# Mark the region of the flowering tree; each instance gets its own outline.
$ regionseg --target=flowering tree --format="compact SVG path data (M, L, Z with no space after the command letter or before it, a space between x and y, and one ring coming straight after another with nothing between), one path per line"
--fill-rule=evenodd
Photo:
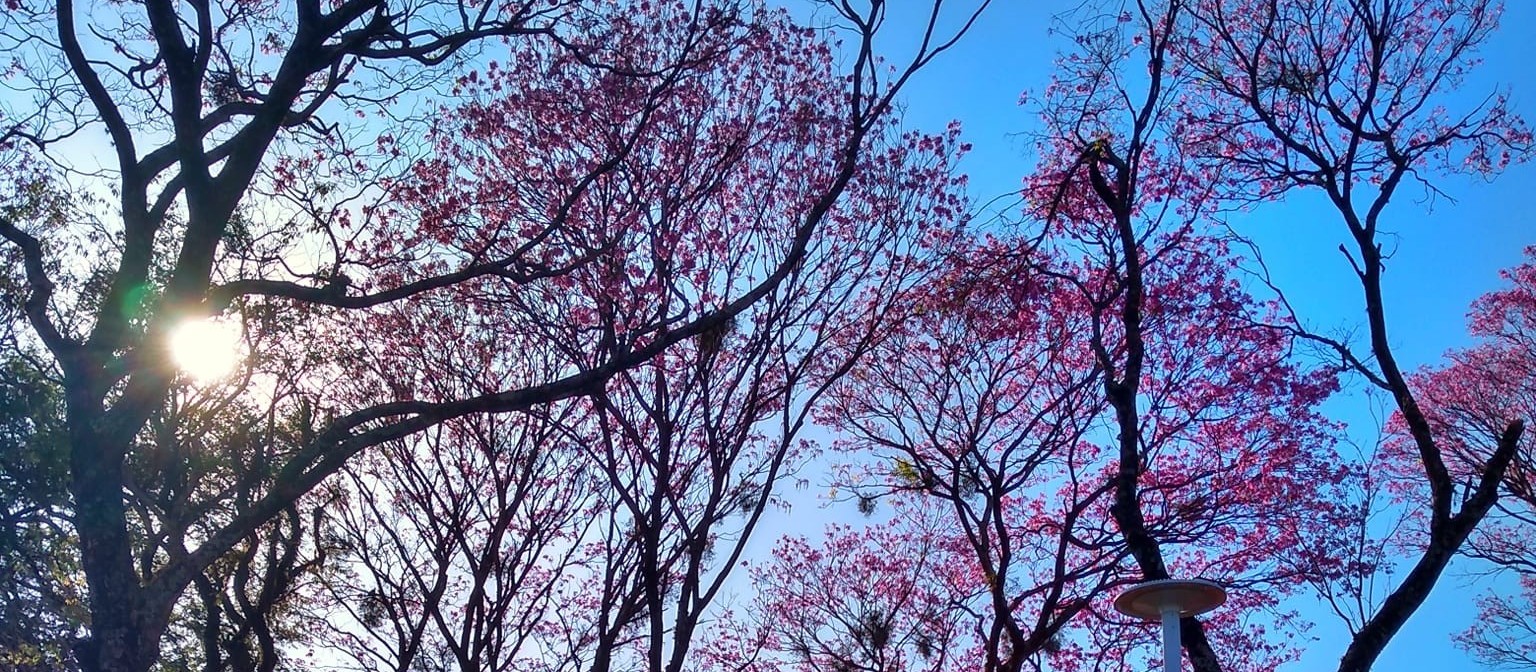
M437 2L397 8L376 0L333 3L157 2L80 9L72 2L15 0L0 19L0 43L10 59L34 64L15 73L0 132L9 189L0 227L5 256L7 354L62 390L72 530L89 593L90 635L73 648L76 661L89 670L149 670L187 586L361 452L470 415L517 411L601 390L613 377L689 340L718 331L799 269L812 241L863 165L866 153L890 134L887 112L902 82L952 42L933 31L911 58L891 70L878 66L871 47L884 5L840 6L853 30L848 75L834 73L827 48L778 14L744 3ZM166 341L187 317L238 315L251 356L232 381L207 394L188 387L164 355ZM432 385L442 360L431 335L444 304L489 337L472 357L494 371L495 389ZM177 410L181 394L266 418L281 438L209 432ZM712 235L749 252L727 271L705 277L686 246ZM69 143L102 131L109 141L105 168ZM552 366L530 366L524 352L555 355ZM195 458L203 447L229 459L210 464ZM479 181L473 171L500 166L499 179Z
M752 632L772 656L748 647L760 665L791 664L810 669L1038 669L1047 654L1054 670L1120 666L1149 632L1113 614L1106 603L1110 592L1145 576L1115 514L1121 459L1113 438L1119 415L1104 393L1104 362L1122 367L1119 295L1126 280L1114 274L1118 237L1090 246L1089 220L1065 220L1051 236L1021 240L951 241L948 272L914 291L874 351L840 386L826 414L851 454L870 456L845 477L863 506L888 501L897 520L862 533L836 529L821 547L790 541L760 573ZM1136 405L1135 500L1162 571L1213 578L1231 587L1235 607L1212 626L1225 645L1244 648L1254 669L1271 668L1295 651L1237 614L1275 606L1275 596L1306 586L1304 578L1333 571L1329 559L1312 554L1307 533L1334 523L1336 489L1347 475L1327 448L1332 428L1312 408L1333 389L1330 376L1308 374L1289 361L1289 335L1227 275L1233 259L1217 242L1181 228L1171 237L1148 236L1144 335L1149 366ZM869 637L871 613L881 619L882 638ZM919 644L943 640L943 656Z
M1010 446L1010 437L1075 469L1074 483L1098 467L1108 489L1101 508L1086 506L1085 515L1112 519L1135 570L1109 574L1112 581L1194 575L1215 579L1231 587L1235 605L1208 623L1186 618L1183 645L1197 669L1270 668L1298 651L1238 615L1309 587L1348 591L1376 569L1373 556L1347 553L1347 535L1371 510L1354 495L1376 476L1341 460L1331 449L1335 429L1315 408L1334 388L1330 369L1310 373L1292 356L1299 339L1333 345L1300 327L1283 302L1255 300L1235 278L1238 257L1227 248L1240 241L1213 224L1215 208L1232 197L1267 198L1275 193L1241 191L1261 184L1241 157L1267 157L1273 146L1220 144L1244 137L1241 121L1218 127L1220 97L1209 94L1224 66L1203 48L1211 7L1177 3L1128 3L1128 11L1091 14L1044 99L1043 167L1026 183L1026 204L1042 225L1038 233L993 245L963 246L951 285L972 291L930 291L924 310L910 310L911 332L893 330L893 350L907 357L874 357L866 367L886 372L851 378L849 399L836 406L843 429L893 463L885 488L930 493L999 526L1021 517L988 504L987 486L1015 473L1051 483L1040 470L1008 471L972 445ZM1058 342L1026 331L1022 337L1102 391L1100 415L1092 404L1040 404L1018 390L1053 398L1050 385L998 383L1038 359L996 337L1043 315L1080 323ZM1100 600L1082 613L1081 649L1067 639L1053 666L1114 666L1136 639ZM1107 424L1110 450L1074 453L1028 438L1027 419L1039 409L1083 408L1101 424L1084 428L1068 415L1062 435L1085 437L1091 446ZM1001 576L980 570L974 594L1003 593ZM1016 649L993 641L979 646L999 669ZM1148 64L1147 78L1125 74L1118 65L1133 53ZM1505 137L1474 135L1482 142L1519 142L1523 130L1512 121ZM984 564L1000 554L981 545L972 561ZM1031 310L1019 297L1054 297ZM1081 492L1060 494L1053 502L1085 501ZM1390 39L1421 39L1425 35L1405 29ZM1283 637L1296 623L1280 615ZM1343 663L1358 664L1362 643ZM1000 435L977 443L978 429ZM988 276L987 262L1009 269ZM1365 615L1379 624L1386 610ZM1075 520L1056 511L1051 520Z
M1390 395L1412 445L1417 479L1426 494L1425 531L1416 561L1396 587L1351 627L1354 635L1339 669L1366 670L1430 592L1445 569L1497 503L1501 486L1518 452L1524 428L1520 417L1502 417L1479 469L1459 498L1453 457L1462 439L1435 426L1417 389L1394 356L1381 280L1386 260L1381 243L1389 204L1407 185L1418 183L1431 195L1439 193L1430 178L1452 171L1490 176L1524 154L1532 135L1499 93L1461 112L1451 111L1438 99L1457 86L1476 63L1475 51L1497 25L1499 5L1491 1L1354 0L1320 5L1308 2L1198 2L1190 5L1190 39L1180 42L1181 60L1201 85L1201 94L1186 101L1187 141L1209 164L1225 167L1221 190L1241 199L1269 199L1301 189L1323 192L1349 233L1344 250L1360 283L1368 340L1364 355L1351 343L1310 332L1300 334L1333 352L1344 367Z
M827 411L827 422L847 436L845 446L874 458L847 478L863 501L894 497L900 516L919 511L948 518L951 540L931 541L923 529L881 528L867 538L839 531L806 559L781 554L767 571L760 635L780 654L809 669L1039 669L1048 653L1052 670L1122 667L1151 633L1109 609L1109 590L1144 579L1202 575L1230 586L1235 607L1207 622L1186 618L1184 646L1199 670L1223 669L1222 649L1243 650L1245 659L1224 666L1265 670L1296 655L1283 639L1295 624L1279 614L1280 632L1269 632L1241 617L1338 570L1311 540L1349 512L1338 497L1348 476L1331 449L1334 428L1315 409L1335 389L1330 371L1310 372L1293 359L1293 328L1275 303L1258 300L1239 285L1229 241L1212 225L1204 173L1171 136L1178 90L1161 77L1179 7L1142 3L1139 14L1092 16L1044 98L1043 164L1026 182L1025 205L1036 225L1000 237L954 233L944 239L946 273L910 294L873 356L854 369ZM804 595L833 593L841 574L863 570L881 577L846 601L811 610ZM1143 54L1153 65L1148 89L1134 90L1116 70L1126 53ZM858 569L859 543L882 543L893 556ZM947 656L923 657L913 643L939 634L949 643ZM942 589L914 579L913 567L937 564ZM872 647L866 615L882 617L885 647Z
M400 669L436 661L473 669L683 669L715 603L766 510L779 499L779 486L798 466L807 447L799 437L810 409L866 350L890 303L922 270L903 254L934 216L955 210L946 169L953 143L914 135L910 144L871 158L870 177L857 180L846 205L834 212L797 271L725 329L697 338L619 376L588 398L529 411L514 425L541 429L495 440L449 436L397 453L390 447L350 486L366 503L337 521L349 560L332 587L333 613L345 624L332 640L369 669ZM719 236L696 242L701 266L687 271L700 277L730 271L747 251ZM438 352L478 351L475 334L442 328L432 331ZM381 605L365 615L353 605Z
M1459 637L1460 644L1478 660L1488 666L1509 669L1531 669L1536 666L1536 627L1532 619L1533 605L1536 605L1536 587L1533 587L1530 574L1522 573L1519 577L1519 593L1515 595L1487 594L1478 599L1478 622Z
M1012 671L1058 641L1058 631L1088 606L1088 597L1104 587L1119 553L1105 538L1093 514L1109 491L1096 473L1096 449L1086 438L1102 405L1093 392L1099 372L1079 337L1087 326L1068 296L1029 282L1023 255L998 241L954 241L944 260L951 264L935 281L905 297L901 320L888 327L875 355L856 368L827 411L829 423L846 435L845 448L870 453L869 474L851 474L851 486L865 502L890 496L903 516L938 508L952 530L932 542L909 541L894 544L895 551L937 544L944 550L966 598L944 609L970 609L974 617L962 618L965 648L951 646L951 664Z
M1272 303L1253 298L1237 281L1230 238L1210 223L1214 205L1210 186L1225 167L1203 167L1183 152L1178 102L1197 93L1176 68L1175 53L1186 4L1138 2L1120 14L1089 15L1044 98L1043 166L1027 183L1026 196L1045 225L1038 244L1046 252L1037 266L1077 292L1091 326L1086 341L1100 369L1115 439L1112 517L1142 578L1152 580L1176 575L1209 577L1228 586L1237 609L1216 615L1214 625L1225 646L1246 651L1241 664L1266 669L1296 653L1258 629L1232 618L1237 610L1261 608L1304 585L1303 578L1331 573L1333 562L1308 548L1307 531L1327 529L1344 511L1337 497L1347 472L1336 466L1330 427L1315 408L1334 388L1327 371L1309 373L1293 359L1289 324ZM1186 617L1182 628L1184 649L1198 671L1225 667L1202 622ZM1122 652L1126 635L1102 636L1094 651ZM1144 81L1119 70L1127 56L1146 61Z
M1029 399L1009 396L998 372L1030 357L994 339L1005 320L975 318L1032 292L1061 292L1048 314L1057 319L1075 308L1093 326L1082 331L1104 392L1116 449L1105 456L1115 497L1108 511L1140 576L1205 575L1234 587L1235 608L1205 622L1186 618L1184 646L1197 670L1273 666L1296 652L1233 615L1310 586L1334 601L1359 604L1357 613L1340 612L1355 633L1340 669L1367 669L1459 551L1515 564L1525 536L1495 524L1473 536L1503 491L1514 496L1522 486L1523 365L1509 352L1486 348L1457 355L1449 372L1408 380L1392 357L1381 293L1379 232L1385 207L1407 178L1426 186L1437 171L1495 172L1522 152L1530 135L1497 95L1466 115L1452 116L1432 103L1472 65L1471 52L1493 27L1497 8L1487 3L1141 3L1125 3L1128 11L1093 14L1046 97L1045 165L1028 183L1027 202L1045 229L988 255L986 246L962 247L956 278L977 280L982 292L955 292L942 318L917 309L903 315L921 327L894 331L892 355L868 364L901 374L854 376L836 411L859 446L881 452L889 467L861 480L957 502L959 530L968 509L987 522L1009 520L976 483L998 483L1001 469L965 441L1002 426L1002 438L1025 434L998 418L1033 418ZM1371 355L1357 355L1350 344L1302 328L1283 301L1257 302L1232 277L1234 239L1209 223L1217 205L1263 201L1303 187L1324 189L1346 223L1365 300ZM850 535L838 533L822 549L802 550L813 562L784 558L766 575L789 607L768 606L764 623L797 622L796 636L764 627L758 634L807 668L944 665L910 655L910 649L873 650L860 613L886 613L917 587L883 589L829 612L806 616L802 594L846 568L842 555L860 556ZM1338 365L1392 394L1408 462L1347 464L1330 450L1333 428L1314 408L1333 388L1329 369L1309 374L1291 356L1300 341L1322 345ZM1367 592L1381 556L1348 538L1367 531L1376 483L1408 475L1393 491L1424 493L1425 526L1411 571L1378 603ZM1107 658L1059 657L1055 665L1115 665L1130 639L1105 609L1086 635ZM980 636L978 660L1001 668L1014 650ZM869 564L879 586L900 585L909 563ZM1507 603L1489 602L1491 618L1518 633L1523 619ZM910 613L887 619L889 638L923 631ZM977 270L976 260L1028 260L994 277ZM1001 577L980 571L973 595L1001 593ZM1129 53L1145 57L1147 77L1118 69ZM986 562L999 552L980 549L950 562ZM1508 308L1473 329L1508 323ZM1511 496L1497 515L1525 506ZM982 621L1007 624L1009 617L991 612ZM1489 301L1509 306L1518 290Z
M618 500L604 542L595 546L604 579L590 610L602 624L594 667L680 671L729 575L739 564L765 511L780 498L781 483L799 468L810 446L799 435L829 389L870 352L895 298L921 278L923 269L905 255L922 233L958 209L947 167L956 149L951 138L912 135L907 144L871 160L872 184L856 184L844 208L833 214L799 269L774 292L731 324L618 377L604 392L595 395L589 458ZM627 638L638 638L633 655L642 660L604 659L605 650ZM719 259L732 259L732 252L718 248Z
M1511 425L1536 416L1536 305L1536 248L1527 248L1527 262L1501 273L1510 285L1479 298L1472 306L1469 329L1478 340L1477 345L1449 353L1447 365L1414 373L1409 380L1423 405L1425 417L1447 455L1447 468L1464 488L1477 482L1499 450ZM1517 441L1516 456L1504 473L1503 494L1463 551L1516 575L1520 591L1513 594L1490 594L1479 599L1479 620L1459 638L1463 646L1488 664L1519 668L1532 668L1536 643L1532 631L1532 582L1536 576L1536 557L1531 554L1536 506L1531 470L1536 463L1536 442L1526 433ZM1394 421L1391 450L1399 470L1411 475L1413 443L1401 416ZM1405 484L1418 485L1404 493L1421 501L1423 486L1405 478Z
M749 608L753 618L747 623L734 623L733 636L711 647L711 661L718 669L765 670L788 669L821 672L895 672L973 668L981 651L957 605L970 603L974 586L966 550L951 545L958 540L948 529L948 518L938 506L926 511L900 503L892 520L858 530L841 525L830 528L823 543L816 547L803 538L782 539L770 560L752 571L757 592Z

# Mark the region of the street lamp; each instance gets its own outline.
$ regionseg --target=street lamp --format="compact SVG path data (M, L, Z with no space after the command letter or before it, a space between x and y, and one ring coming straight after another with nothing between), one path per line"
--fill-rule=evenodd
M1164 658L1164 672L1180 672L1179 618L1204 614L1222 605L1227 597L1223 588L1215 583L1203 580L1164 579L1143 582L1122 593L1114 602L1115 608L1123 614L1141 619L1161 621Z

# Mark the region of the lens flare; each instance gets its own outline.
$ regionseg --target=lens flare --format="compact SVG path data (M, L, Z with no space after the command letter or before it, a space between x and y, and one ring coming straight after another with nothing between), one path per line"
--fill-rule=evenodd
M210 383L218 381L233 372L241 360L241 327L237 322L210 318L187 320L172 331L167 345L170 356L179 369L199 383Z

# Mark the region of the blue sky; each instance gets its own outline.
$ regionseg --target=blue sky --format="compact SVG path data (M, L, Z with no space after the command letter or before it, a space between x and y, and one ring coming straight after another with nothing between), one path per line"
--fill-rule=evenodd
M1498 270L1519 262L1522 247L1536 243L1536 208L1531 205L1536 182L1536 164L1517 165L1493 182L1451 177L1439 183L1456 202L1439 199L1432 207L1401 197L1389 209L1389 227L1400 243L1385 272L1389 319L1399 360L1411 368L1436 363L1447 349L1466 344L1465 315L1470 300L1498 285ZM1051 16L1077 6L1081 0L1038 0L1031 2L997 2L966 40L913 82L905 97L907 126L933 131L958 118L974 148L961 167L971 178L974 199L982 202L1015 189L1031 164L1026 140L1018 134L1034 129L1034 114L1018 104L1021 92L1041 89L1050 77L1054 54L1063 44L1048 33ZM1363 324L1359 290L1337 248L1346 233L1333 212L1304 197L1231 216L1231 223L1258 242L1277 281L1310 327L1347 328ZM1479 667L1451 643L1450 636L1468 626L1474 615L1470 597L1499 583L1473 582L1463 561L1448 573L1416 617L1398 636L1375 668L1383 671L1409 669L1470 670ZM1509 88L1517 110L1536 118L1536 71L1530 67L1536 41L1536 1L1509 0L1501 30L1481 52L1486 64L1446 101L1450 106L1481 98L1497 85ZM1341 623L1316 604L1297 603L1304 616L1316 620L1316 641L1293 670L1333 670L1348 640ZM1337 418L1351 423L1358 439L1371 440L1375 425L1367 404L1355 396L1333 402ZM914 18L895 15L889 46L910 45Z

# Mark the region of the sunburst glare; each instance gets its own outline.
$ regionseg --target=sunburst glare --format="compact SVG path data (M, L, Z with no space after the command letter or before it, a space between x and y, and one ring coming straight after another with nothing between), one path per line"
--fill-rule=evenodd
M170 356L178 368L199 383L211 383L223 378L235 370L241 359L241 328L238 322L211 318L201 318L186 321L174 328L167 343Z

